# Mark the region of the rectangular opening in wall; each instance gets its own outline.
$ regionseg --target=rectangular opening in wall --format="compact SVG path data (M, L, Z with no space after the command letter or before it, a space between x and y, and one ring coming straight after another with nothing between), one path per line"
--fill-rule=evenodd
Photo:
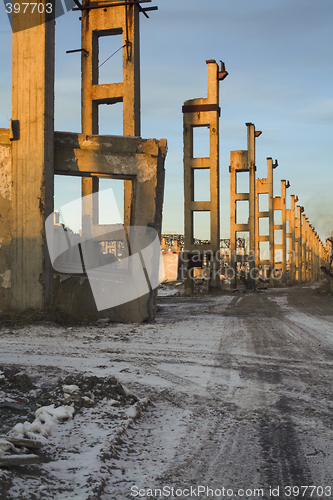
M119 102L111 105L107 104L102 104L98 106L99 120L99 135L114 135L123 136L123 102Z
M282 243L282 230L275 230L274 233L274 243L277 245L281 245Z
M249 220L249 201L247 200L239 200L237 201L236 202L236 224L247 224Z
M286 233L289 233L289 220L286 220Z
M295 253L291 248L291 242L288 238L287 243L287 261L289 265L293 264L295 261Z
M99 178L99 225L112 225L123 224L124 218L124 180L120 179ZM102 256L102 261L106 264L111 263L117 260L122 260L128 255L127 250L127 243L124 238L124 234L122 228L120 229L122 230L109 234L107 240L99 239L100 249ZM112 238L112 234L115 236Z
M274 224L277 225L281 225L282 223L282 210L274 210Z
M204 125L206 126L193 127L193 158L210 158L210 129L209 125Z
M267 193L262 193L258 194L258 208L259 212L264 212L269 211L269 194Z
M267 217L260 217L259 220L259 236L269 236L269 218Z
M78 233L82 228L82 212L81 189L81 177L62 175L54 175L54 201L55 223L58 224L64 224L66 228L71 229L74 233Z
M236 193L249 193L249 173L248 171L246 172L236 172Z
M98 34L98 84L105 84L123 82L123 37L121 33L116 34L107 36Z
M237 255L241 255L243 256L248 255L249 251L249 233L248 231L245 231L241 232L236 232L236 251Z
M281 264L282 262L282 249L277 249L275 250L275 254L274 263L277 264Z
M259 244L259 260L262 261L266 260L270 260L269 242L267 241L260 241Z
M193 173L194 177L194 201L210 201L210 169L194 169Z
M205 242L210 242L210 212L204 211L194 211L193 214L193 234L195 240L202 240Z
M266 281L268 281L270 278L270 268L268 264L263 264L265 265L259 266L259 274L260 278Z
M123 224L124 218L124 180L120 179L115 179L99 178L99 224Z

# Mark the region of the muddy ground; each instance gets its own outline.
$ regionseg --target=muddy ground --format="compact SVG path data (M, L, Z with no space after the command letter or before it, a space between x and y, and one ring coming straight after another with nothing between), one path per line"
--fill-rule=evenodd
M31 421L38 406L63 404L62 383L74 383L80 386L81 396L88 395L94 403L77 405L73 420L57 426L42 448L41 464L0 470L0 499L47 499L118 500L134 498L333 498L333 390L332 379L333 357L333 298L320 294L316 286L194 297L167 296L159 298L159 314L154 322L146 325L64 326L38 324L15 328L3 327L0 331L0 368L7 376L0 387L24 399L26 407L21 411L0 408L0 433L7 432L16 422ZM131 413L133 407L144 398L149 398L149 403L136 421L126 431L113 447L109 445L114 435ZM119 406L109 406L109 399L119 399Z

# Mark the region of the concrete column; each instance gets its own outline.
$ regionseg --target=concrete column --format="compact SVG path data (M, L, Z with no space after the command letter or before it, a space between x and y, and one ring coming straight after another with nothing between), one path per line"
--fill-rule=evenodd
M227 76L223 63L220 71L216 60L207 60L207 98L192 99L185 101L183 108L184 170L185 251L189 255L195 251L202 255L210 254L210 270L209 287L214 289L219 286L219 274L220 264L219 260L220 240L219 191L219 117L220 113L219 102L219 82ZM210 243L203 245L195 245L194 238L194 227L193 218L196 211L210 212ZM203 158L193 158L193 131L194 127L209 127L210 151L209 157ZM195 201L194 196L194 172L197 168L209 170L210 180L210 199L205 201ZM194 284L188 266L185 284L186 293L192 293Z
M99 134L98 125L98 106L102 104L114 104L118 102L123 102L123 136L140 136L140 54L139 31L139 5L108 6L106 9L98 8L82 10L82 134ZM99 84L99 64L104 61L99 61L99 38L107 36L119 35L122 34L123 74L123 81L106 84ZM95 0L90 1L84 0L83 6L94 6ZM109 4L118 4L117 0L110 0Z
M43 15L36 10L32 13L13 14L12 85L12 142L13 186L12 221L12 309L18 311L30 309L41 310L51 299L53 275L46 244L44 223L46 218L53 210L53 182L54 176L53 163L54 119L54 21L44 22ZM24 29L25 22L29 26L34 24L34 17L36 26L29 29Z
M286 210L286 216L289 223L289 227L288 232L286 236L289 240L289 250L288 252L289 258L287 262L287 268L289 272L289 279L291 283L294 283L296 278L296 227L295 212L296 214L295 206L298 199L295 195L291 195L290 198L291 204L291 208Z
M273 201L273 169L277 167L277 159L273 165L272 158L267 158L267 178L260 179L256 179L256 201L255 205L256 215L255 231L256 235L256 265L263 270L263 274L268 268L270 279L270 284L273 285L273 276L272 272L274 267L274 224ZM268 235L259 235L259 222L261 217L269 218L269 230ZM268 211L260 211L259 206L259 194L268 194ZM265 242L265 241L269 242L269 254L264 257L260 253L260 242Z
M320 276L320 240L318 235L315 231L314 237L315 243L315 281L318 281Z
M275 254L276 254L276 250L281 249L281 261L280 266L282 274L282 281L286 282L287 277L286 272L286 190L289 185L289 181L281 180L281 197L274 197L274 210L281 210L282 215L282 219L281 224L274 224L274 230L282 230L282 243L278 244L274 243ZM275 255L274 260L275 262Z
M307 280L308 282L311 281L311 250L310 231L310 224L308 218L306 220L306 229L307 249Z
M250 186L249 209L249 241L250 269L250 273L256 266L255 254L256 244L256 230L255 207L255 202L256 198L255 189L256 168L255 161L255 138L261 134L261 132L256 133L254 124L250 123L246 123L247 129L247 138L248 160L248 166L250 179L249 180Z
M309 223L309 251L310 249L309 258L309 271L310 269L309 280L314 282L315 278L315 261L314 236L314 232L312 224Z
M302 281L302 220L301 216L302 212L302 207L298 206L296 207L295 230L295 279L299 285Z
M256 188L255 172L256 170L255 161L255 139L261 135L261 131L256 131L253 123L246 123L247 129L247 146L249 148L245 151L231 151L229 173L230 171L230 266L235 272L235 278L232 286L236 286L237 280L237 262L241 257L236 255L237 251L237 232L249 232L249 246L248 255L241 260L249 263L250 274L247 278L251 288L255 288L255 278L253 270L255 269L256 263ZM239 224L236 219L236 211L237 201L249 200L249 216L247 224ZM249 172L249 193L239 193L237 189L237 183L236 178L237 172Z
M81 62L82 66L82 133L87 135L99 134L99 106L104 104L111 105L121 102L123 103L123 136L140 136L141 132L140 105L140 48L139 25L139 6L132 4L119 6L117 0L110 0L110 4L114 2L115 6L110 5L106 8L94 8L82 10L82 30L81 34L82 56ZM107 84L99 84L99 66L103 61L99 61L99 43L100 37L122 35L123 73L123 82L111 82ZM132 182L124 179L124 226L131 225ZM95 0L90 1L84 0L83 6L94 6ZM88 190L88 182L82 180L86 185L82 188L88 195L93 193Z
M305 214L303 212L302 217L302 278L303 282L307 282L309 279L308 258L308 222Z

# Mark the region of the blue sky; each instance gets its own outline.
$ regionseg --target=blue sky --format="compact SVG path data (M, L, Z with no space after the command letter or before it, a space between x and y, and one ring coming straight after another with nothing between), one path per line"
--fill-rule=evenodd
M246 149L246 122L253 122L263 133L257 141L257 173L259 177L266 177L266 156L278 158L279 166L275 171L275 195L279 195L280 179L289 179L291 184L287 194L296 194L308 217L323 240L333 229L333 206L332 199L333 177L333 45L332 37L333 0L157 0L151 5L158 5L159 10L150 14L150 19L141 16L141 85L142 137L167 138L169 147L166 165L166 181L163 232L183 232L183 198L182 103L188 99L206 96L206 59L224 60L229 75L220 85L220 105L222 109L220 126L221 237L229 237L229 168L230 150ZM55 130L80 132L80 54L66 54L66 50L80 48L80 25L78 12L70 12L56 20L56 79ZM4 6L0 4L0 127L7 127L11 114L11 33ZM118 133L117 126L107 122L107 116L102 116L101 133ZM104 65L105 77L117 70L117 55ZM112 53L114 46L103 47L106 57ZM68 184L67 191L76 191ZM65 192L67 186L62 186L60 191Z

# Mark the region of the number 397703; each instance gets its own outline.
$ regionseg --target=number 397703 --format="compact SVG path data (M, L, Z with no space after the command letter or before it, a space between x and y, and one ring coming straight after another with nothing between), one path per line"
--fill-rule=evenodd
M52 13L52 9L53 7L52 3L24 3L6 3L5 5L7 14L13 13L17 14L20 13L25 14L37 12L41 14L45 13L50 14Z

